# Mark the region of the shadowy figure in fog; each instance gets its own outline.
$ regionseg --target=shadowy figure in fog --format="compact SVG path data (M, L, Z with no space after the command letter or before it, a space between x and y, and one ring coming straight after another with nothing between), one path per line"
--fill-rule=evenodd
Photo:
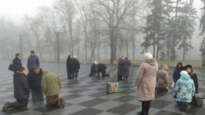
M77 80L79 71L80 69L80 63L75 55L73 58L73 73L72 71L74 79Z
M22 67L22 62L21 61L22 57L21 57L20 53L16 53L16 55L12 62L13 63L9 65L9 70L13 71L14 72L15 72Z
M120 56L119 60L118 61L118 81L121 81L123 76L123 60L124 56Z
M103 78L108 77L109 77L109 74L106 73L106 68L107 68L105 64L100 63L98 64L97 65L97 76L100 80L100 74L101 74Z
M32 95L32 100L34 104L42 104L44 100L43 94L41 86L41 84L43 73L42 69L39 68L41 67L34 67L32 73L31 71L28 75L28 80Z
M6 102L3 107L3 111L5 112L19 110L26 110L27 108L28 101L29 97L29 87L28 82L26 76L26 72L24 67L19 67L21 68L18 68L14 75L14 96L16 100L16 102L10 103L11 102Z
M122 66L123 74L123 78L124 80L128 80L130 67L131 63L129 59L127 58L129 57L124 58L126 57L123 58Z
M180 77L180 73L183 69L183 63L182 62L178 62L178 63L175 69L174 68L173 79L174 83L176 84L177 81Z
M158 65L157 61L153 58L152 54L148 53L146 53L144 57L145 57L145 61L141 64L139 69L136 82L137 92L137 101L138 99L141 103L142 101L142 108L141 112L138 113L138 115L148 115L151 104L151 101L155 99L155 96L156 80L157 77L156 77L158 69Z
M40 62L38 56L36 56L35 51L31 51L30 54L29 59L28 57L27 67L29 71L29 73L32 72L34 67L40 67Z
M96 76L97 71L98 67L97 66L98 62L96 61L94 61L91 66L90 71L89 77L90 76L91 77Z
M72 56L68 56L66 63L66 65L67 75L68 79L72 79L73 77L73 71L72 73L73 69L73 63Z

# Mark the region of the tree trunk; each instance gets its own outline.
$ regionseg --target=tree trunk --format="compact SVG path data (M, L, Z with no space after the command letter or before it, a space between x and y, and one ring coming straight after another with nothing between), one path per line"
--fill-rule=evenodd
M202 66L205 67L205 53L202 53Z
M129 55L129 44L127 39L126 41L126 52L127 58Z
M133 60L135 60L136 48L136 46L134 38L133 37L132 44L132 56Z

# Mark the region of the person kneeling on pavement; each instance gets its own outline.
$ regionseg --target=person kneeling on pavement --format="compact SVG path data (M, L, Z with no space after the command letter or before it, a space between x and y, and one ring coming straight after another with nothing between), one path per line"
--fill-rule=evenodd
M174 90L175 94L176 94L177 102L179 109L183 111L187 111L191 109L191 105L190 105L192 101L192 97L194 96L195 92L195 88L194 83L189 74L188 74L190 70L190 68L185 68L186 71L183 71L179 74L181 74L180 78L176 83Z
M28 80L32 95L32 100L34 104L42 104L44 100L43 94L41 86L41 83L43 72L40 68L41 67L35 67L34 66L33 71L31 71L28 75Z
M16 100L16 102L10 103L11 102L6 102L3 107L4 108L2 108L4 112L6 112L14 110L23 110L27 109L27 107L29 96L29 87L28 82L26 76L26 72L24 67L21 67L15 72L14 77L14 96Z
M61 89L61 82L59 77L57 77L59 76L53 73L48 71L44 71L43 74L42 81L41 83L42 89L46 96L47 107L50 108L64 108L64 100L63 98L59 98L59 94Z

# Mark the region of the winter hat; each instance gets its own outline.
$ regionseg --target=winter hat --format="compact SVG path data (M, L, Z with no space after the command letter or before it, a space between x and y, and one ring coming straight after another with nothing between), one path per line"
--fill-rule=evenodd
M147 54L146 52L144 56L145 60L148 60L153 59L153 55L151 53L147 52Z
M182 71L181 70L180 75L188 75L187 71Z
M77 58L77 56L73 56L73 58Z
M98 62L96 61L93 62L96 64L98 64Z

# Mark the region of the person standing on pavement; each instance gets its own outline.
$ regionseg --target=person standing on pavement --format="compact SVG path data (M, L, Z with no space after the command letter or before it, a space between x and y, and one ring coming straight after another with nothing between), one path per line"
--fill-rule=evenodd
M47 107L50 108L57 108L61 107L59 108L64 108L64 100L61 98L59 98L59 94L61 90L61 81L59 77L59 76L54 73L47 71L43 71L43 75L41 85L42 89L46 96Z
M157 73L157 83L156 90L156 94L160 96L166 94L168 92L169 86L169 81L168 66L167 65L163 65L162 69Z
M40 62L38 56L36 56L35 51L31 51L30 54L29 59L28 57L27 67L29 71L29 73L32 72L34 67L40 67Z
M32 100L34 104L42 104L44 100L43 94L41 86L41 84L43 73L42 69L39 68L41 67L34 67L32 73L31 71L28 75L28 80L32 95Z
M123 76L123 66L122 65L124 56L120 56L119 60L118 61L118 81L121 81Z
M22 57L21 57L20 53L16 53L16 55L12 62L13 63L9 65L9 70L13 71L14 72L15 72L22 67L22 62L21 61Z
M136 82L137 92L137 97L136 99L142 103L142 111L137 114L139 115L148 115L151 104L151 101L155 99L155 95L156 81L156 77L158 69L158 64L156 60L153 57L151 53L146 53L144 57L145 59L145 60L140 66L138 73Z
M176 85L177 80L180 78L180 74L183 69L183 63L182 62L178 62L178 63L175 69L174 68L173 79L173 80Z
M73 75L75 80L77 80L79 71L80 69L80 63L75 55L73 58L73 64L74 68L73 66L74 75Z
M67 59L66 63L67 77L68 79L72 79L72 69L73 71L72 67L73 68L72 64L73 66L72 61L72 56L69 55Z
M129 74L129 70L131 63L129 59L128 58L127 56L126 58L124 58L122 63L123 75L124 80L128 80Z
M195 94L195 89L194 82L191 78L191 77L188 73L192 72L191 71L191 68L188 66L186 66L185 69L185 71L183 71L180 73L181 75L174 88L174 92L176 96L177 103L180 110L185 111L187 111L191 109L191 105L190 105L192 101L192 99Z
M191 70L191 72L190 70L188 74L192 77L191 78L194 82L195 89L195 93L193 97L192 98L192 102L190 103L194 106L197 106L197 100L196 99L198 95L199 91L199 86L198 77L194 69L191 65L188 65L184 67L187 68L189 67Z

